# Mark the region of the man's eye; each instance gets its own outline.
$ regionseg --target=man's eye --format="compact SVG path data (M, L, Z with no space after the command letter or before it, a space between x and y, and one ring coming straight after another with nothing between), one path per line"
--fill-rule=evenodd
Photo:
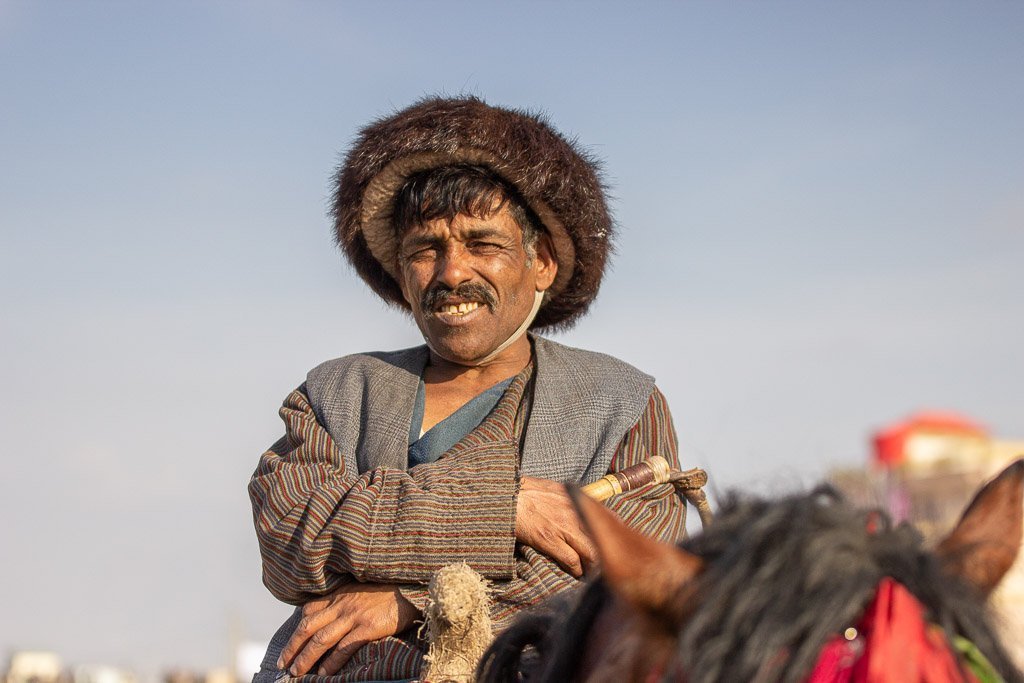
M417 260L432 259L435 257L437 250L433 247L423 247L407 253L405 257L408 260Z

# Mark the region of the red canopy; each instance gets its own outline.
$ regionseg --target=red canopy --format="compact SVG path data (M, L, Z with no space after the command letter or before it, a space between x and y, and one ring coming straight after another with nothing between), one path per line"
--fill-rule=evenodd
M985 428L967 418L951 413L929 411L916 413L903 421L882 429L874 434L872 438L874 449L874 462L885 467L895 467L903 462L905 455L905 443L908 437L917 432L937 432L946 434L987 438L988 434Z

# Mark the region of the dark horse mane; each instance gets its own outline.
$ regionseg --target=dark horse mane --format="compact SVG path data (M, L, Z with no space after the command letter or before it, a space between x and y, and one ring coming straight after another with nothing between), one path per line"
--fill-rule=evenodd
M927 618L951 634L960 634L976 644L1007 682L1024 680L1007 656L991 626L982 598L963 581L944 572L937 558L924 548L920 534L909 525L893 525L884 512L856 510L834 488L822 487L808 493L773 501L733 494L726 499L709 530L680 544L684 549L702 558L706 568L696 580L698 601L677 636L676 655L690 681L802 680L814 665L822 647L831 636L856 623L883 577L890 577L905 586L927 609ZM557 599L555 606L527 615L498 637L480 665L481 681L515 681L517 671L525 671L530 681L567 681L573 678L594 619L611 598L600 578L568 598Z

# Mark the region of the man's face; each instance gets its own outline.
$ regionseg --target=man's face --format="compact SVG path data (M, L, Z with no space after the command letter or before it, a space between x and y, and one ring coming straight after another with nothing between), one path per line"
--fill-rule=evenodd
M402 290L420 330L434 351L448 361L468 365L497 348L522 324L532 308L535 292L546 290L553 281L557 267L545 235L538 240L536 257L531 262L523 246L521 228L503 205L484 219L460 213L450 223L442 217L411 228L400 239L399 258Z

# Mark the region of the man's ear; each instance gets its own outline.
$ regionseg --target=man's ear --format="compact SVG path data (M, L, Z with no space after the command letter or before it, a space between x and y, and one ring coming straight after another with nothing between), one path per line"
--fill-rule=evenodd
M612 512L577 489L568 489L585 528L596 545L603 579L612 592L637 609L666 618L676 623L682 620L691 606L692 580L703 570L703 560L673 545L659 542L631 529Z
M948 572L959 576L975 587L984 595L989 594L998 584L1014 562L1020 549L1024 524L1024 460L1017 460L980 490L966 509L955 529L938 545L936 552Z
M542 232L538 237L535 247L536 253L534 265L536 276L536 291L546 291L554 282L558 269L558 264L552 242L548 234Z

